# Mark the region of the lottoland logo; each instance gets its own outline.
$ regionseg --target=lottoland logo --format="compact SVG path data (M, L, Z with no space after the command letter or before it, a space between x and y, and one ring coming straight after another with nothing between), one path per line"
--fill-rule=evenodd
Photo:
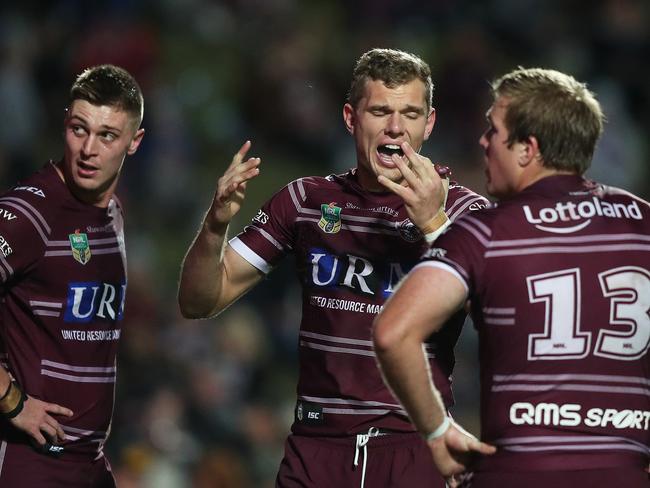
M526 219L529 223L534 224L537 229L548 232L563 234L579 231L591 223L591 217L598 216L613 218L622 218L642 220L641 211L636 201L628 205L620 203L609 203L594 197L590 200L586 200L578 203L569 202L563 203L559 202L553 207L542 208L535 214L528 205L524 205L523 209ZM570 226L546 225L541 224L553 224L580 221L575 225Z
M536 403L518 402L511 405L509 413L510 420L514 425L557 426L577 426L582 424L588 427L612 427L616 429L627 429L648 430L650 419L650 411L626 409L620 410L609 408L591 408L583 414L581 404Z

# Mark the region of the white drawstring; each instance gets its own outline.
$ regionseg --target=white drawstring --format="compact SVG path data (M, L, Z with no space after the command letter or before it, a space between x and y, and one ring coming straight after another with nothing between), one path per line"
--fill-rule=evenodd
M363 447L363 453L364 455L362 469L361 488L364 488L365 479L365 475L367 460L367 444L370 437L374 437L379 435L379 429L375 427L370 427L367 434L357 434L356 439L355 457L354 462L354 466L358 466L359 450L360 447Z

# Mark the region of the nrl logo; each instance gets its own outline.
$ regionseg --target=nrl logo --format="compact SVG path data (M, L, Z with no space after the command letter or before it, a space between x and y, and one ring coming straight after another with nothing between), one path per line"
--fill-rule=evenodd
M318 226L326 233L338 233L341 228L341 208L336 206L334 201L328 204L321 204L321 218L318 223Z
M88 239L87 234L79 232L77 229L74 234L69 234L69 239L71 247L72 253L73 258L81 264L84 265L90 260L91 256L91 252Z

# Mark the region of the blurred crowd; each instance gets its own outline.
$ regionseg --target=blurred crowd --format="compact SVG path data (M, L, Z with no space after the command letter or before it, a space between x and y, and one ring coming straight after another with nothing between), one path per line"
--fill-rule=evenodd
M477 141L485 125L484 113L489 104L488 81L517 66L557 68L588 82L603 104L608 123L589 175L650 198L648 171L650 110L650 52L650 4L645 0L256 0L24 1L0 5L0 168L0 187L4 189L61 153L61 127L69 84L85 66L104 63L121 64L138 78L145 95L145 139L138 154L127 160L118 194L126 210L129 283L123 337L119 356L116 412L107 449L121 488L271 487L294 410L300 293L289 262L278 267L266 282L214 320L191 322L181 318L175 302L179 265L209 203L218 178L245 139L253 141L252 155L262 157L261 175L249 187L247 202L231 228L234 234L243 227L266 198L298 175L339 173L355 164L354 149L340 116L354 62L362 52L374 47L393 47L415 52L432 65L437 125L422 153L451 167L457 180L483 193L482 155ZM476 342L470 324L461 338L456 376L457 417L477 432Z

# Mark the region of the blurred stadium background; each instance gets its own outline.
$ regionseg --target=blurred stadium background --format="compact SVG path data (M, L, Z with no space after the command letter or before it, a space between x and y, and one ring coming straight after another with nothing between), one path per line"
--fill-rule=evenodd
M252 155L263 157L262 174L250 185L245 207L231 227L233 234L242 228L265 199L290 180L301 175L338 173L355 164L352 142L342 124L341 111L354 62L360 54L371 47L395 47L418 53L432 65L438 122L423 152L433 160L450 164L458 181L483 193L482 157L477 143L489 102L488 81L517 65L550 67L570 72L597 92L609 119L590 176L650 197L648 170L650 114L650 3L645 0L357 0L194 0L24 1L0 5L0 186L4 189L61 153L61 125L69 84L85 66L109 62L124 66L138 78L145 95L145 139L138 154L127 162L118 194L126 207L129 266L129 288L120 363L116 412L107 449L121 488L271 487L293 412L299 295L289 260L271 274L271 279L216 319L191 323L178 316L175 293L180 262L210 200L217 180L244 139L253 140ZM468 327L461 338L455 384L458 406L453 413L472 430L478 432L475 334Z

